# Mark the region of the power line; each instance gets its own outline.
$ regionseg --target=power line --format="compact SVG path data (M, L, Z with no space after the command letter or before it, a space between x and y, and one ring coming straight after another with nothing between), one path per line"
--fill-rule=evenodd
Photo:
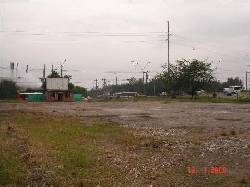
M4 34L5 33L9 34L26 35L42 36L43 35L52 35L56 34L72 36L126 36L135 36L133 37L142 36L163 36L166 34L163 32L32 32L25 30L0 30L0 33Z
M189 45L185 44L184 46L186 46L192 48L196 50L197 49L204 48L200 46L206 45L206 47L208 46L212 48L221 48L221 46L215 44L207 43L206 43L203 41L185 37L186 36L182 36L178 34L173 34L173 38L174 37L182 41L186 41L193 43L197 43L193 45ZM218 55L229 56L229 55L217 50L206 49L206 52L210 51L212 53L217 53ZM249 52L246 50L237 50L239 51L243 53L244 53L245 57L246 55L247 57ZM182 44L181 44L182 46L184 45ZM176 42L175 43L176 45Z

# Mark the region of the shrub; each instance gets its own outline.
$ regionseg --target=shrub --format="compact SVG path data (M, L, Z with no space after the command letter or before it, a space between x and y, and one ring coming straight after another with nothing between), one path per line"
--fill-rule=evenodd
M16 98L17 91L17 87L15 82L7 80L4 80L0 82L0 99L11 99Z

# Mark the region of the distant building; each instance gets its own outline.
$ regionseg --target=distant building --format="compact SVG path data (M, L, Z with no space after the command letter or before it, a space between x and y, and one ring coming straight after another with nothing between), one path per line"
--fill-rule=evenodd
M46 90L45 94L47 102L48 101L73 101L73 93L68 89L69 79L67 78L46 78Z

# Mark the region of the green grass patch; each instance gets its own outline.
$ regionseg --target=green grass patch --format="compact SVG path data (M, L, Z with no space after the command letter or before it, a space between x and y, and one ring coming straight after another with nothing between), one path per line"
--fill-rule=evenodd
M235 103L239 102L235 99L231 98L224 98L220 97L214 98L204 96L202 97L198 97L193 99L189 99L193 102L203 102L208 103L206 102L211 103Z
M72 149L73 148L69 149L65 149L62 153L62 154L64 158L64 167L67 169L73 170L78 168L85 167L85 168L89 166L90 165L92 161L91 156L94 156L89 154L89 151L81 150L76 149L78 148Z
M25 174L24 176L23 164L18 157L16 152L15 151L3 149L3 147L1 147L0 156L0 184L2 185L13 184L17 184L21 183L24 179Z
M250 98L241 98L239 101L239 103L250 103Z
M59 181L74 181L72 185L78 185L82 183L86 185L98 185L100 181L105 184L109 185L109 178L116 177L117 180L120 176L119 182L124 176L113 166L108 165L105 161L101 160L107 151L104 147L109 146L110 149L114 145L125 147L128 145L137 144L137 139L125 128L121 127L117 124L109 122L105 122L85 123L81 122L77 119L71 118L45 116L32 113L21 112L14 114L15 124L16 127L23 130L27 136L29 145L32 147L32 152L34 158L37 158L37 163L46 170L53 171L58 178L54 180Z
M193 98L190 97L192 96L178 96L175 98L166 97L154 96L149 96L147 97L141 97L127 98L123 98L105 99L97 99L94 101L101 102L131 102L150 101L161 101L165 103L182 102L192 102L211 103L233 103L237 104L246 103L250 103L250 98L241 98L237 100L236 98L228 97L218 97L214 98L210 96L197 96Z
M164 103L179 102L192 102L209 103L230 103L237 104L244 103L248 103L248 100L241 99L237 100L236 98L228 98L220 97L214 98L205 96L192 98L190 97L178 97L173 99L169 98L166 98L164 101ZM249 101L250 103L250 100Z
M203 131L197 130L197 132L185 135L185 144L188 149L184 156L173 160L178 165L172 167L167 165L160 167L165 162L179 155L180 145L183 137L173 136L160 137L146 133L140 134L140 130L123 128L116 123L101 121L90 122L71 117L49 116L39 112L15 111L11 111L13 120L11 124L13 128L14 135L9 136L0 125L0 141L1 145L0 158L0 185L25 186L23 185L39 186L40 178L49 185L60 186L148 186L154 181L153 186L170 186L170 184L176 184L181 185L187 181L191 186L196 184L204 181L203 176L189 176L184 167L192 165L202 165L196 155L200 155L200 148L207 140L202 133ZM27 152L30 155L24 163L20 159L14 143L19 145L17 141L13 141L16 134L27 146ZM206 186L212 186L217 180L220 185L226 180L222 178L210 175ZM35 177L29 173L36 171L37 168L41 169L34 175L39 179L29 182L30 177ZM228 131L224 136L237 136L238 132ZM0 114L3 119L9 116ZM215 157L214 163L219 164ZM133 134L131 131L137 131Z
M25 179L25 169L24 164L20 158L19 157L16 149L12 142L9 140L10 138L1 128L0 131L0 185L6 185L21 184Z
M0 103L25 103L28 102L24 100L12 99L2 99L4 100L0 100Z

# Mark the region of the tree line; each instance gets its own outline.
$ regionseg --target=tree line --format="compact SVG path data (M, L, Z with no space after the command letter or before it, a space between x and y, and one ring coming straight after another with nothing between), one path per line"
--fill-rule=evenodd
M119 92L136 92L142 95L158 96L164 93L173 97L185 93L189 94L193 96L200 90L204 90L209 93L219 92L223 91L223 88L236 85L243 86L242 80L238 77L233 78L233 77L228 78L226 82L221 82L217 80L214 74L215 70L210 63L204 60L199 60L195 59L191 60L182 59L177 61L176 64L171 64L169 68L165 65L162 66L163 70L162 72L151 79L148 83L144 83L143 79L137 79L134 77L127 79L128 83L117 85L108 85L102 88L98 89L93 89L88 92L89 96L93 96L113 94ZM0 99L11 98L15 98L18 90L20 90L13 81L5 80L0 82ZM83 87L74 85L73 83L69 83L69 90L75 93L79 93L86 97L87 95L87 89ZM61 76L57 71L53 70L47 77L50 78L60 78ZM44 82L40 91L46 91L46 86ZM66 75L63 77L71 79L71 75Z
M130 92L137 92L142 95L158 96L165 93L174 97L184 93L189 94L193 97L199 90L204 90L209 93L222 92L223 88L236 85L243 86L242 80L238 77L232 78L233 77L228 78L226 82L221 82L215 78L215 68L213 68L211 63L204 60L199 60L195 59L191 60L181 59L183 60L177 60L176 64L171 64L168 68L167 64L162 66L163 70L162 72L151 79L148 83L144 83L142 79L137 79L133 77L127 79L128 83L117 85L109 85L104 87L100 89L93 89L89 92L92 96L96 96L104 94L112 94L117 92L121 92L125 91Z

